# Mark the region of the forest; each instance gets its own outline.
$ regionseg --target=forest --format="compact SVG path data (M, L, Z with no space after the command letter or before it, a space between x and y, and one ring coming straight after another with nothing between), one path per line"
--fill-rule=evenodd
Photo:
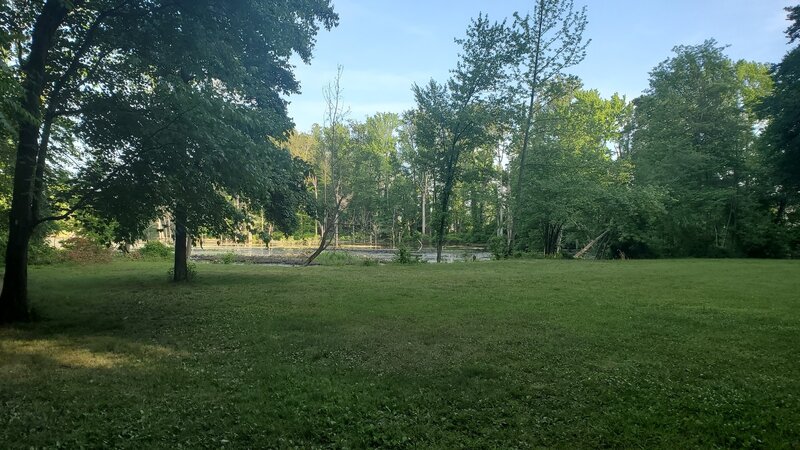
M105 247L127 250L147 237L147 230L164 217L175 252L174 280L186 280L190 247L214 240L278 245L287 237L309 245L309 263L332 244L334 249L346 244L406 248L435 247L438 261L446 244L486 246L497 259L525 256L596 258L729 257L792 258L800 252L797 83L800 7L788 8L790 50L778 64L730 59L716 40L679 46L649 73L649 87L638 98L604 97L569 72L590 52L586 8L564 0L539 0L528 14L515 13L497 22L480 13L456 40L461 50L448 79L411 85L416 106L404 112L377 112L363 120L350 119L340 83L347 73L342 66L325 89L324 119L309 132L296 131L287 112L287 96L300 89L287 59L294 54L309 63L318 29L335 27L339 18L328 1L314 0L291 5L238 1L223 7L212 2L166 4L101 1L2 3L2 149L0 199L6 266L2 302L5 317L25 314L28 256L51 252L48 237L63 231ZM284 30L289 40L268 39L264 27Z
M796 127L793 123L792 53L779 65L729 59L723 46L711 39L694 46L680 46L650 73L650 88L639 98L629 99L616 95L606 99L566 71L584 58L586 13L567 2L553 2L557 6L539 8L537 14L498 24L479 16L467 30L460 61L451 78L413 87L417 107L402 114L377 113L362 122L341 120L341 99L337 94L338 79L328 89L329 119L309 133L292 133L286 148L313 167L315 176L310 187L315 196L348 199L339 213L336 235L350 242L416 242L488 244L498 259L521 254L538 254L552 257L582 255L588 251L600 258L714 257L757 257L780 258L798 256ZM315 223L308 219L300 233L309 233Z

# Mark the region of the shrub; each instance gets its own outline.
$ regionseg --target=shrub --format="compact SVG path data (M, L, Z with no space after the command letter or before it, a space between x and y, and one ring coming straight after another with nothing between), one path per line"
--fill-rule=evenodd
M62 242L64 249L64 256L67 261L83 264L94 263L106 263L112 261L112 254L109 249L96 242L84 237L72 237Z
M500 260L508 257L509 252L507 240L505 236L498 236L496 235L489 239L489 244L490 250L493 256L496 260Z
M221 255L219 262L223 264L231 264L235 262L236 260L236 254L233 252L229 251Z
M65 257L64 253L53 247L46 242L42 241L40 242L32 242L29 249L29 263L33 265L49 265L63 262Z
M167 259L173 255L172 249L159 241L147 241L137 252L142 258L149 259Z
M420 262L420 257L412 254L408 247L402 244L398 246L396 253L394 261L401 264L411 264Z

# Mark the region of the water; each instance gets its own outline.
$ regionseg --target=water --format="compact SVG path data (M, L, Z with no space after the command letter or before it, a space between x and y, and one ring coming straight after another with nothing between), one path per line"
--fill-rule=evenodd
M228 245L215 246L207 246L203 249L195 246L192 250L192 255L209 257L216 256L231 252L239 256L262 259L258 262L269 263L273 262L277 263L295 260L299 261L305 258L313 252L314 248L309 247L287 248L271 248ZM478 248L460 247L458 248L444 248L442 254L442 261L448 263L470 261L486 261L492 259L492 255L484 249ZM396 250L385 248L377 248L348 246L335 250L330 249L326 252L345 252L357 257L385 262L389 262L396 258ZM436 262L436 252L434 248L423 248L418 251L411 251L412 255L426 262Z

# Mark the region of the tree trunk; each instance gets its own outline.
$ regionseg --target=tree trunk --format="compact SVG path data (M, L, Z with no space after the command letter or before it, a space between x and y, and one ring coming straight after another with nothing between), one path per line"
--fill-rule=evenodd
M9 235L5 261L6 265L2 293L0 297L0 323L30 320L30 310L27 294L27 276L28 244L37 220L34 215L35 175L39 149L39 139L41 115L41 101L46 81L45 70L47 58L58 28L70 10L68 3L57 0L48 0L36 20L32 34L29 57L23 67L24 79L23 83L24 95L21 102L22 109L31 116L33 120L21 120L19 127L19 138L16 157L11 209L9 215Z
M445 181L441 197L441 207L437 233L437 263L440 263L442 259L442 252L445 234L448 223L448 213L450 197L455 183L455 173L460 155L460 150L457 146L457 138L454 138L451 144L445 173Z
M426 235L426 209L427 205L426 204L427 192L428 176L427 171L424 175L423 182L421 204L422 202L422 235Z
M442 254L443 246L447 224L449 201L453 186L454 170L454 163L452 168L448 172L443 191L441 195L442 202L441 203L440 217L438 222L436 250L437 250L437 263L442 262Z
M544 225L543 241L544 239L544 254L547 256L553 256L559 253L560 249L560 242L562 234L562 224L557 224L548 223Z
M783 219L787 204L788 204L788 194L782 193L780 197L779 203L777 211L775 215L774 222L775 224L780 225L783 223Z
M304 265L308 266L328 247L330 243L333 238L332 233L334 227L332 225L333 221L330 219L326 219L321 235L320 243L316 250L312 253L306 261Z
M340 210L337 208L334 218L335 218L334 241L334 248L337 249L339 248L339 230ZM338 183L335 192L335 201L340 205L340 189Z
M335 205L335 208L332 215L327 213L324 222L324 227L321 236L320 243L316 250L309 257L304 264L305 266L309 266L330 244L334 236L333 235L335 229L338 224L339 216L342 210L346 208L352 197L352 193L346 197L339 198Z
M335 241L334 246L335 249L338 249L340 244L339 243L339 226L338 217L335 225L334 240Z
M189 247L188 242L189 237L187 232L186 223L186 212L178 209L175 216L175 249L173 273L173 281L178 282L187 281L189 277L188 270L188 251Z
M30 309L27 296L27 271L28 249L30 234L23 230L17 230L10 233L6 256L6 267L3 281L2 294L0 298L0 323L8 323L18 321L26 321L30 319Z

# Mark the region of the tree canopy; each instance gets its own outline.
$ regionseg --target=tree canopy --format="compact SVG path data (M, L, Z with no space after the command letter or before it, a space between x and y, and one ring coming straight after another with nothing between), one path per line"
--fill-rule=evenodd
M298 177L285 174L303 167L282 156L272 140L284 137L291 128L284 96L299 89L289 59L294 53L308 63L319 26L330 28L339 20L327 0L308 0L290 3L249 0L223 1L136 2L103 0L66 2L48 0L44 2L16 2L5 13L9 47L17 57L16 66L23 94L19 109L26 114L19 119L5 280L1 300L3 321L27 317L26 273L28 241L37 225L49 219L62 218L91 203L98 212L119 217L128 236L160 207L183 215L189 227L219 226L228 208L221 207L224 195L244 194L289 227L294 217L286 211L297 204ZM53 166L63 154L69 158L72 174L62 196L51 195ZM131 206L108 208L110 197L134 180L141 195L126 198ZM267 176L274 162L277 174ZM180 207L189 199L197 203ZM286 208L274 205L286 200ZM49 205L48 196L58 202Z

